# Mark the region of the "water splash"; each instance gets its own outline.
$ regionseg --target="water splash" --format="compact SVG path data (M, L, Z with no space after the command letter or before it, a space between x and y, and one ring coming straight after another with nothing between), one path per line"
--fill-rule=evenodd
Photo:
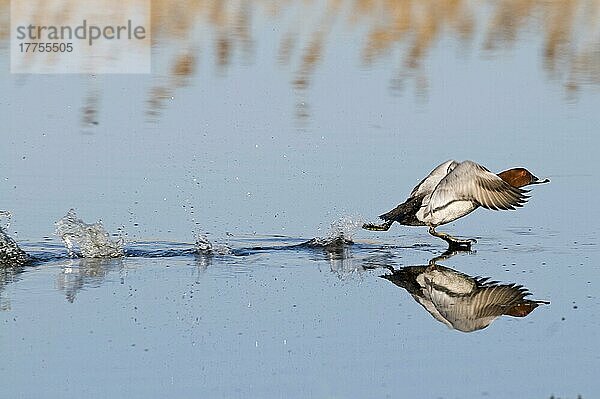
M353 244L353 236L361 227L365 220L360 216L352 215L354 216L346 215L331 223L328 233L326 237L316 237L305 244L307 245L325 247L325 248L340 247Z
M0 224L0 267L10 267L23 265L29 261L29 257L5 231L5 228L8 229L10 225L11 214L7 211L0 211L0 218L6 217L7 221L3 228Z
M6 234L2 228L0 228L0 267L8 267L24 265L30 260L28 255L23 251L11 237Z
M12 218L12 214L8 211L6 211L0 210L0 229L2 229L6 231L10 228L10 223ZM5 221L2 220L5 218Z
M212 244L206 236L202 234L197 234L196 236L195 247L196 251L200 254L208 254L212 253Z
M123 241L121 237L115 241L111 239L109 234L104 228L100 222L93 224L88 224L78 218L74 209L70 209L68 213L62 218L56 222L56 233L62 240L71 257L96 258L115 258L124 256Z
M213 255L228 255L233 253L233 250L229 246L222 244L214 244L203 234L197 232L195 242L195 250L197 254L206 256Z
M356 232L361 228L365 221L361 216L357 215L346 215L331 223L329 234L331 236L343 236L350 240L351 240Z

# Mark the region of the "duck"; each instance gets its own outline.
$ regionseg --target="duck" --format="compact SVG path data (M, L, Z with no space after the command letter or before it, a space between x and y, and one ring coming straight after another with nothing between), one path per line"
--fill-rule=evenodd
M409 226L428 226L430 234L446 241L450 249L469 250L476 239L460 239L436 230L438 226L452 222L469 214L480 207L492 210L514 210L524 205L529 197L528 190L521 188L529 185L547 183L549 179L540 179L523 167L512 168L496 174L476 162L469 160L462 161L448 160L434 168L411 192L407 200L388 212L378 216L385 222L381 224L363 223L363 229L375 231L388 231L394 222Z
M525 317L541 304L548 305L549 301L533 300L528 298L531 294L524 286L513 283L502 283L493 281L486 277L471 276L436 263L440 259L449 257L444 255L433 259L425 266L406 266L396 270L389 268L393 273L380 276L398 286L407 290L413 298L419 304L438 321L444 324L451 329L466 333L480 330L487 327L500 316Z

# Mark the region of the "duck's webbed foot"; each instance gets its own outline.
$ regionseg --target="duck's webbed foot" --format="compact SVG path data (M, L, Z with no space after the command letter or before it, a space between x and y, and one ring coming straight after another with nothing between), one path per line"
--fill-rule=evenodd
M395 221L391 220L388 220L381 224L378 224L366 223L362 225L362 228L367 230L376 231L388 231L393 223Z
M434 227L430 227L428 232L432 235L442 239L446 241L449 245L448 251L471 251L471 244L477 241L474 239L462 239L456 238L446 233L441 232L437 232Z

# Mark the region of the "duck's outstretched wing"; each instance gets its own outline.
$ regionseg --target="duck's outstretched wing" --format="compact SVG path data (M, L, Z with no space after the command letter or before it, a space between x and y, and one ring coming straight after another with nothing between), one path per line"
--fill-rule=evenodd
M448 175L458 164L458 162L453 160L448 160L434 168L417 186L415 186L411 192L409 197L412 198L420 196L428 195L432 192L442 179Z
M465 161L460 163L438 183L431 195L426 213L434 212L443 208L454 201L473 201L485 208L495 210L512 210L523 205L527 200L527 190L520 189L512 186L484 167L472 161Z
M434 189L444 177L459 164L453 160L449 160L435 167L411 192L409 197L405 202L400 204L393 209L378 217L388 222L382 225L366 224L362 227L371 230L386 231L394 221L404 225L420 226L425 224L415 216L422 205L423 198L431 194Z
M530 301L525 298L530 295L527 289L519 285L511 284L504 284L500 285L491 285L480 288L471 294L457 296L455 297L440 291L432 291L432 301L442 317L444 317L455 329L466 332L478 330L486 327L499 316L509 313L513 307Z

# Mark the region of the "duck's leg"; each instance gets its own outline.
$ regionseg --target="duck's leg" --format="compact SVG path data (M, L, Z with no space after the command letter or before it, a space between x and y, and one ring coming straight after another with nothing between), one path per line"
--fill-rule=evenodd
M477 241L474 239L459 239L452 236L446 233L441 232L437 232L433 226L429 226L429 233L434 236L442 239L446 241L449 245L449 250L470 250L472 242L473 243Z
M395 220L388 220L381 224L377 224L367 223L363 224L362 228L367 230L378 231L385 231L389 230L394 221Z
M431 262L435 263L445 261L462 251L458 251L446 250L445 252L440 255L437 256L430 260L430 264Z
M438 260L437 256L436 258L431 259L428 264L428 266L426 270L428 272L433 271L435 268L436 270L437 265L436 261Z

